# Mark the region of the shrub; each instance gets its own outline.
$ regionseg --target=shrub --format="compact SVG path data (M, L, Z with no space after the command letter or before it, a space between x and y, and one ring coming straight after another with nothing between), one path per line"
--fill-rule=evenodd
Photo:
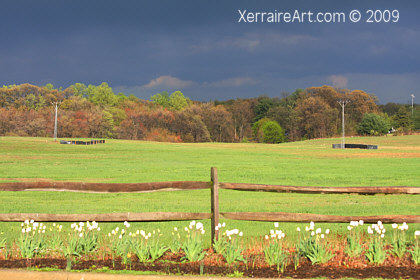
M254 135L258 141L258 142L269 143L280 143L285 141L285 136L283 128L275 121L265 118L264 118L253 124L253 131Z
M170 132L167 129L163 128L153 128L145 135L145 140L150 141L165 142L169 142L178 143L182 142L181 137Z
M389 122L383 117L379 115L371 113L364 115L361 122L360 123L357 128L357 132L361 135L382 135L387 133L390 127Z

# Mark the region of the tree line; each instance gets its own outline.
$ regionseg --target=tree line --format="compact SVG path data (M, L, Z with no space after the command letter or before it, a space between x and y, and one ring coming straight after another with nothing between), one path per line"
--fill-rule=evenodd
M277 97L260 96L253 98L206 102L192 101L180 91L156 93L148 100L140 99L133 95L127 96L121 92L116 94L106 82L96 86L77 83L65 89L57 88L50 84L39 86L27 84L3 86L0 90L0 135L35 136L49 137L53 135L54 119L54 103L59 102L58 123L58 138L109 138L177 142L255 142L276 143L334 136L341 133L341 108L337 100L348 100L345 110L346 135L383 135L393 128L400 134L420 129L420 111L416 106L412 113L410 105L390 103L379 106L377 97L360 90L339 89L327 86L298 89L292 93L283 93Z

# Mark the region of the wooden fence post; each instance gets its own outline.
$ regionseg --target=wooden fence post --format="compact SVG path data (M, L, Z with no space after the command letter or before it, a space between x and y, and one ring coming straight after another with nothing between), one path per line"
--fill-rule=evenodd
M219 206L218 179L217 168L212 166L211 171L211 180L212 184L211 189L211 211L212 215L211 224L211 243L213 247L214 241L218 239L218 230L216 230L216 227L219 223Z

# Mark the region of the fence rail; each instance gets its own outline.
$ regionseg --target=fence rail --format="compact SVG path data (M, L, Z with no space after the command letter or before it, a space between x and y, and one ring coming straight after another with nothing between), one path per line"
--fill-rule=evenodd
M212 188L212 182L194 181L173 181L171 182L130 183L98 183L76 182L16 182L0 183L0 191L67 191L82 192L107 193L148 192L162 190L194 190ZM365 194L369 195L380 194L420 194L420 187L397 186L387 187L325 187L293 186L272 185L258 184L236 183L224 183L222 182L217 184L219 188L226 189L244 191L260 191L269 192L292 193L321 194Z
M418 187L395 186L391 187L318 187L296 186L265 185L261 184L232 183L220 183L219 187L225 189L237 190L244 191L260 191L273 192L296 193L319 194L367 194L371 195L378 194L420 194L420 188Z
M281 222L307 222L338 223L347 223L351 221L357 221L362 220L369 223L375 223L380 220L384 223L400 223L404 222L409 223L420 223L420 216L416 215L391 215L369 216L347 216L325 215L316 214L298 213L276 212L223 212L219 215L225 219L237 220L256 221Z
M162 190L193 190L210 188L211 186L210 182L192 181L175 181L171 182L163 182L141 183L96 183L74 182L22 182L0 183L0 191L65 191L84 192L107 193L143 192Z
M116 222L129 221L133 222L158 221L177 221L211 219L211 240L213 241L219 236L215 226L219 223L219 218L251 221L304 222L345 223L354 220L363 220L370 223L380 220L384 223L420 223L420 215L393 215L371 216L342 216L299 213L273 212L219 212L219 188L244 191L258 191L319 194L347 194L351 193L358 194L407 194L416 195L420 194L420 187L393 187L306 187L271 185L236 183L219 183L217 169L213 167L211 171L211 182L193 181L159 182L149 183L95 183L73 182L30 182L0 183L0 191L64 191L106 193L127 192L143 192L158 191L211 189L211 213L158 212L126 213L82 214L56 214L34 213L12 213L0 214L0 222L19 222L29 219L45 222L72 222L81 221Z
M108 222L123 222L121 221L140 222L165 221L179 221L194 220L211 219L212 215L211 213L201 213L179 212L151 212L133 213L127 212L129 213L115 213L93 214L56 214L34 213L12 213L0 214L0 221L5 222L21 222L27 220L33 219L39 222L74 222L85 221Z

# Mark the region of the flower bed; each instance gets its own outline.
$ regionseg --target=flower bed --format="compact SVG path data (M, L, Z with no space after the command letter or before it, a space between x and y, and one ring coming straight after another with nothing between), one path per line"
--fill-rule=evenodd
M346 236L333 235L329 229L322 229L311 223L303 229L297 228L298 239L296 244L290 244L285 233L279 229L279 224L274 222L274 228L257 243L244 244L243 233L236 229L226 230L224 225L218 224L219 238L214 245L214 249L204 248L202 237L205 231L201 223L192 222L183 229L173 228L171 244L164 244L159 240L163 233L158 229L147 233L140 229L132 229L128 222L106 234L101 234L99 225L94 222L72 224L70 230L65 232L62 225L54 224L46 225L32 221L25 221L22 225L22 232L18 239L10 243L0 238L1 257L0 267L7 268L44 267L71 270L129 270L152 271L171 274L222 275L230 275L252 277L289 277L308 278L321 277L338 278L345 277L364 278L375 277L419 279L420 267L419 231L415 232L414 238L406 237L407 224L393 225L390 234L380 222L369 226L363 225L363 221L351 222ZM391 235L386 240L385 235Z

